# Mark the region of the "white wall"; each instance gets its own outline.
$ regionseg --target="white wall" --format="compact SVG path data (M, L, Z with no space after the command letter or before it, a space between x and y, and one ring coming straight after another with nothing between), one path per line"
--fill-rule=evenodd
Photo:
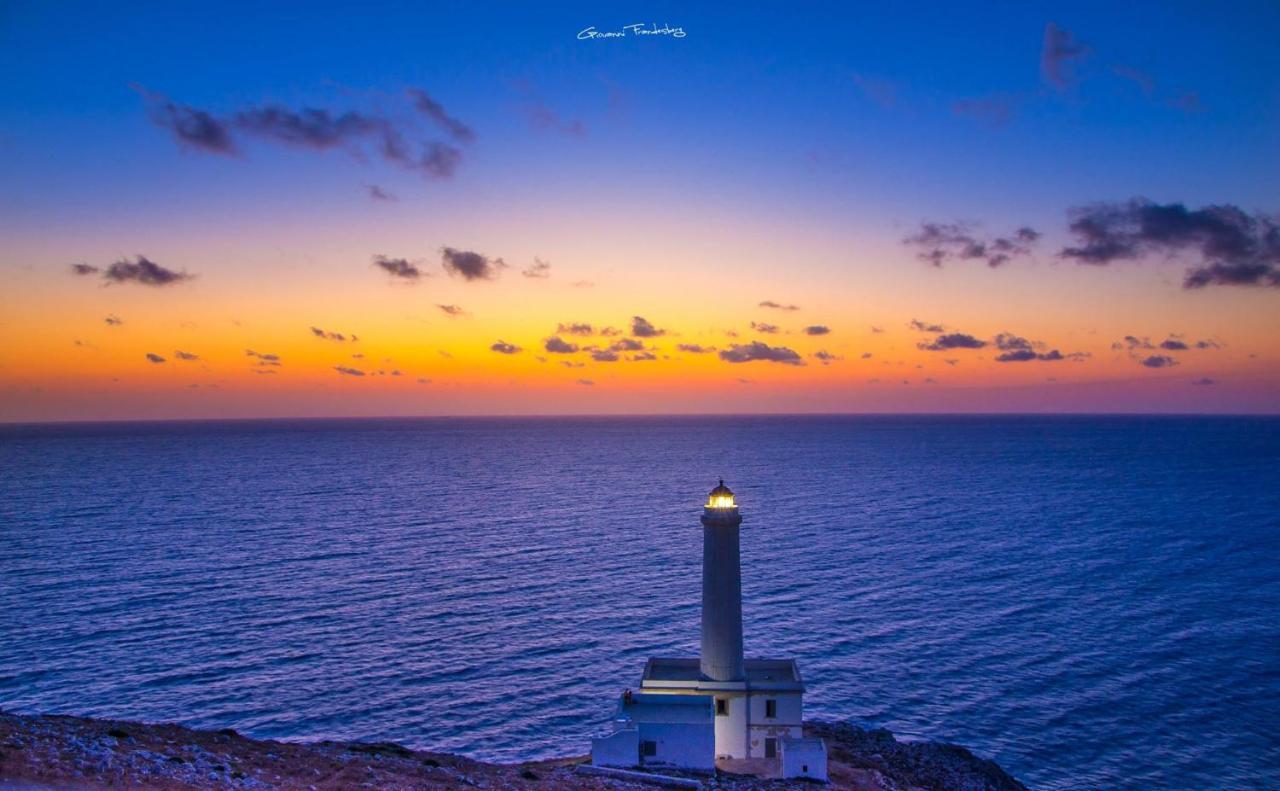
M703 694L713 694L716 699L724 698L728 700L728 714L725 716L715 715L715 741L714 752L715 756L727 755L734 758L743 758L748 757L747 723L748 717L748 699L744 694L731 692L708 692Z

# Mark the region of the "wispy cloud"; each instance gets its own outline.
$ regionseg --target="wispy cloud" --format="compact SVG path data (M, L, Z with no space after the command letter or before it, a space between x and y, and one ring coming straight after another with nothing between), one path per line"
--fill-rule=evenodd
M1050 21L1045 28L1040 60L1041 74L1045 81L1060 91L1067 90L1075 80L1074 67L1076 62L1087 56L1090 51L1088 46L1078 41L1074 35Z
M551 264L535 256L533 264L520 271L523 277L536 279L544 279L550 277Z
M378 254L372 257L372 264L396 279L415 281L421 278L424 274L416 264L404 258L396 258Z
M1041 233L1027 226L1020 227L1008 236L980 237L970 224L959 222L950 223L924 222L918 232L904 237L902 241L905 245L918 248L917 258L936 267L942 267L947 260L981 260L993 268L1001 266L1016 258L1029 255L1033 244L1040 238Z
M800 309L799 305L781 303L771 300L765 300L758 303L759 307L774 309L785 311L796 311Z
M409 88L406 92L411 101L414 108L459 142L464 143L474 142L475 137L474 130L469 126L458 119L449 115L441 104L420 88Z
M499 340L490 346L490 350L497 353L508 355L516 354L522 351L521 347L506 342L502 340Z

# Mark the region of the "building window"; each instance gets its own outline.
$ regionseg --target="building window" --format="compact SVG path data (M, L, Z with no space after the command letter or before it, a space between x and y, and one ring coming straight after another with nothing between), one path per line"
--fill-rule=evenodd
M717 698L715 701L715 710L717 716L728 716L728 699L724 698Z
M765 738L765 758L769 759L773 759L777 757L777 738Z
M766 718L777 718L777 701L772 699L765 700L765 714Z
M641 742L641 757L654 757L657 753L657 745L656 741L650 740L645 740Z

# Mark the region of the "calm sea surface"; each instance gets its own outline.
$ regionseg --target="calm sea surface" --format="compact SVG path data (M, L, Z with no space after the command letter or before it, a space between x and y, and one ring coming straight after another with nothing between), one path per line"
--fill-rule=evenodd
M872 418L483 419L153 424L0 428L0 708L178 722L285 739L377 739L502 761L584 753L589 734L608 720L615 693L635 684L646 656L697 653L702 498L722 475L743 507L743 586L748 655L798 657L809 687L807 714L965 744L1039 789L1280 787L1280 420L1258 418Z

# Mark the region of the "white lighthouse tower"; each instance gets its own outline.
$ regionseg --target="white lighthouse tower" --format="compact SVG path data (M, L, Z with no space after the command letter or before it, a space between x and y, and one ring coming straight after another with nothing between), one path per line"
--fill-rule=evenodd
M827 754L823 740L803 738L803 683L795 659L744 659L741 582L740 529L742 519L734 494L722 481L709 494L701 515L703 530L701 639L699 658L653 657L645 665L638 692L627 691L620 697L612 731L592 740L592 764L603 767L673 767L708 771L716 768L768 777L804 777L826 781Z
M700 672L705 678L715 681L740 681L745 677L743 643L739 528L742 520L732 492L721 479L718 486L711 491L701 517L703 532L702 597Z

